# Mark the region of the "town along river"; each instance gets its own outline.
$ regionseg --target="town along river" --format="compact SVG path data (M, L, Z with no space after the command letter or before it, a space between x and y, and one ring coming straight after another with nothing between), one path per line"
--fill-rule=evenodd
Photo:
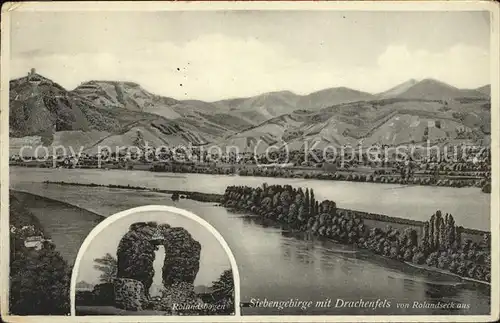
M18 173L11 174L11 188L20 190L69 203L106 216L132 207L150 204L172 205L189 210L203 218L215 227L225 239L234 254L240 272L241 300L248 303L253 300L285 301L291 299L318 301L332 300L329 307L310 307L306 311L296 307L279 310L275 308L242 308L242 314L271 315L285 314L290 315L308 314L313 315L378 315L389 314L406 315L441 314L484 315L490 312L490 290L488 286L464 282L452 276L426 272L359 250L300 234L295 234L269 223L263 223L257 219L236 214L214 204L182 199L174 203L169 195L144 191L36 183ZM361 300L366 301L387 300L391 307L373 308L334 307L341 298L344 302ZM428 308L438 302L449 304L465 304L465 309ZM180 190L203 190L203 185L199 182L176 188ZM80 181L104 184L104 180L97 181L96 177L79 177ZM45 176L42 180L71 181L68 177ZM172 174L173 181L182 182L183 174ZM145 186L146 182L136 183L127 178L130 185ZM397 308L397 303L409 303L409 308ZM122 181L109 183L123 184L129 172L124 172ZM169 177L163 177L160 182L169 182ZM422 308L413 308L415 301ZM79 182L76 176L72 181ZM338 184L324 181L331 185Z

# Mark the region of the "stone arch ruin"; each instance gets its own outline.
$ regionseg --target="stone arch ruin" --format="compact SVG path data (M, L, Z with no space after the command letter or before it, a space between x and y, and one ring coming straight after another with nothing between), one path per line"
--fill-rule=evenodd
M165 257L162 272L163 289L162 294L162 304L167 310L173 303L188 304L197 302L194 290L194 281L199 270L201 247L200 243L193 238L188 231L180 227L172 227L167 224L158 224L154 222L139 222L131 225L120 241L117 250L117 275L114 281L115 301L115 306L122 309L138 311L147 308L151 302L149 290L153 282L155 253L162 245L165 249Z

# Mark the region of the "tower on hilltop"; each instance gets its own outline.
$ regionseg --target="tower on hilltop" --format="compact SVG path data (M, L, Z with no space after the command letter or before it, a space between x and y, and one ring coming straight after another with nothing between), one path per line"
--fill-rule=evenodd
M42 81L42 79L37 73L36 75L36 70L35 68L31 68L30 72L29 72L27 77L27 81L36 86L37 85Z
M31 68L29 73L28 74L28 80L31 80L31 76L32 78L35 74L36 76L36 70L35 68Z

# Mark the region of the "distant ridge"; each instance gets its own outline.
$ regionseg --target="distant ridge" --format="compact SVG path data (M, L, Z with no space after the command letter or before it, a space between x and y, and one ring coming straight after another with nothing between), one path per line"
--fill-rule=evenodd
M377 94L377 97L382 98L389 98L394 97L400 95L418 83L418 81L414 79L411 79L407 81L397 85L390 89L384 92Z
M491 96L491 87L490 85L486 85L481 87L480 87L475 90L479 92L480 92L486 95Z
M26 140L42 141L44 145L84 146L86 151L94 151L97 144L113 146L129 146L139 142L147 142L154 147L192 144L203 145L214 143L241 147L242 151L252 149L259 143L261 148L285 141L299 150L306 140L320 141L325 145L357 145L359 141L392 145L411 142L422 142L426 132L429 138L445 142L464 139L480 142L488 140L490 125L490 84L474 89L461 89L434 79L415 80L411 79L377 95L345 87L328 88L305 95L301 95L288 91L275 91L244 98L235 98L210 102L198 100L180 100L151 93L135 82L108 81L93 80L83 83L72 91L68 91L55 82L32 71L28 76L10 81L10 125L11 147L23 146ZM426 130L429 124L433 124L440 119L440 127ZM459 128L467 133L457 134Z
M344 103L369 100L376 98L374 95L369 93L360 91L345 87L337 87L333 88L330 88L314 92L300 98L297 108L308 110L316 110L330 106L339 104Z
M461 89L434 79L429 78L421 81L411 86L407 90L395 95L399 98L417 99L436 100L450 100L463 97L486 98L486 95L478 91L474 90Z
M254 151L263 152L267 147L285 142L290 150L303 149L305 143L317 143L315 147L321 149L330 146L357 145L361 140L365 146L376 144L385 144L390 146L429 141L434 142L468 141L481 145L489 143L490 128L489 95L482 92L488 92L489 87L485 86L478 89L461 89L433 79L426 79L419 81L411 79L377 95L365 94L345 88L336 88L337 92L361 94L351 96L355 101L339 103L334 98L323 101L332 103L318 109L302 109L276 117L251 128L241 131L225 140L227 146L238 146L244 151ZM335 92L330 89L323 92L330 93Z

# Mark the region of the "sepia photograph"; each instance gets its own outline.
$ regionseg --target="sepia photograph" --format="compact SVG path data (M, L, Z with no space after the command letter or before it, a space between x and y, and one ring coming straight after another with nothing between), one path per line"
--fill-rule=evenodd
M73 274L76 278L75 288L72 292L75 296L76 315L234 315L234 279L228 255L215 236L202 225L181 215L160 208L156 211L130 211L128 215L116 219L98 232L92 234L89 242L75 266Z
M115 320L128 316L227 316L227 320L352 320L354 315L365 321L490 321L498 317L498 233L500 229L498 215L498 6L492 2L438 3L422 9L413 3L319 3L156 3L141 7L139 3L35 4L2 10L2 68L2 243L2 316L78 316L87 320L105 315ZM233 269L228 255L215 236L199 223L170 211L131 211L151 204L191 212L218 231L232 253L239 276L239 296L235 297Z

